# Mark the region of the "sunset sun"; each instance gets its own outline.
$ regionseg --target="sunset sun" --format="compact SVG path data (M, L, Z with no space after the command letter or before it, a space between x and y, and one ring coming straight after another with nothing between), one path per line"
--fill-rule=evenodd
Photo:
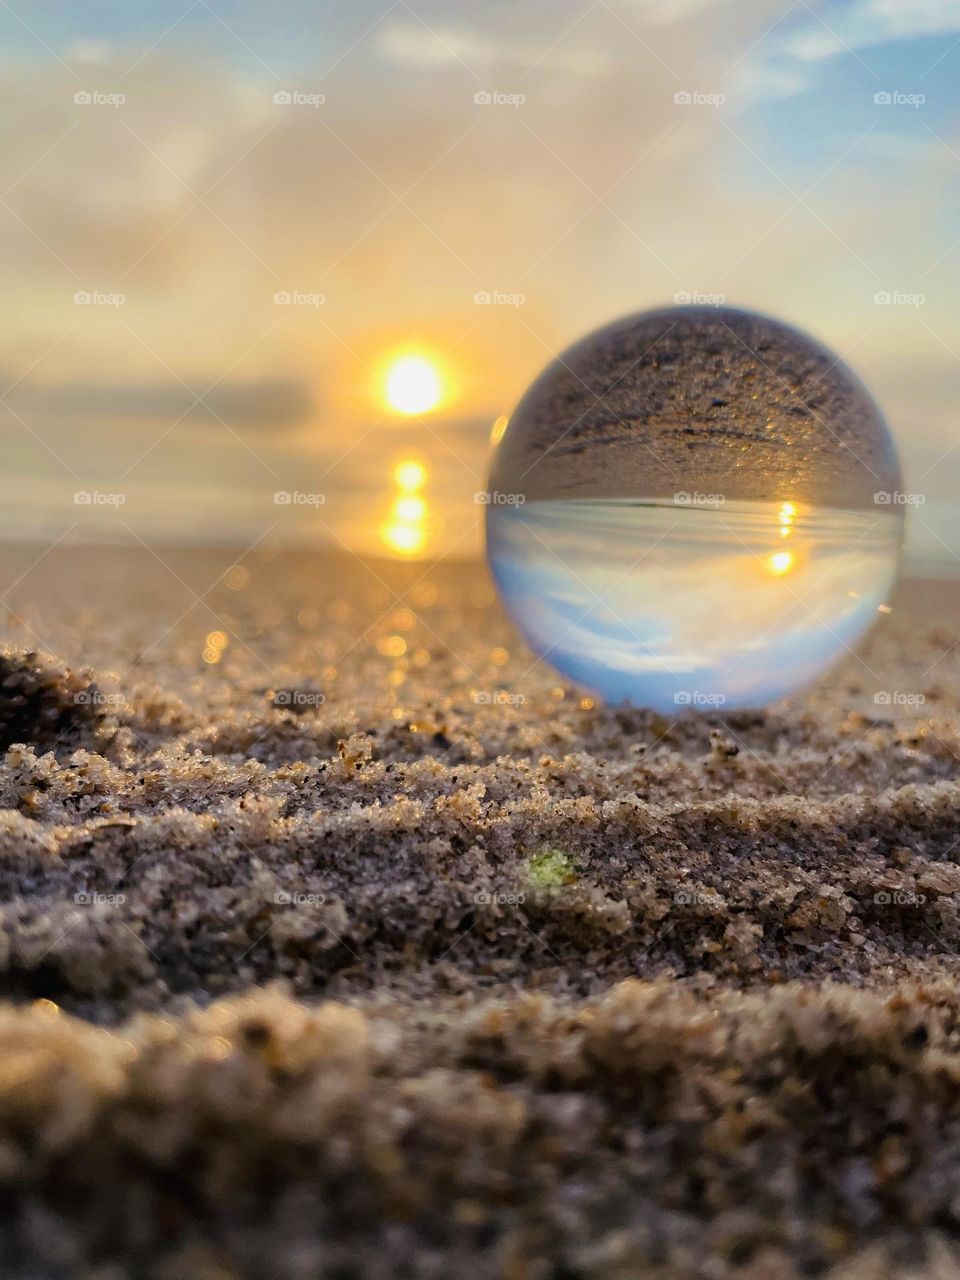
M440 371L429 358L420 354L408 353L394 358L387 368L385 383L385 398L389 407L400 414L411 416L428 412L438 405L444 392Z

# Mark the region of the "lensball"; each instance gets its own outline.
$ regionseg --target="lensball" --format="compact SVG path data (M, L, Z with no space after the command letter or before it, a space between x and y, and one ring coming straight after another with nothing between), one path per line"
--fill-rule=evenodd
M608 701L657 709L754 707L782 699L850 652L883 606L895 577L904 526L900 466L892 437L876 404L858 378L823 345L783 323L738 309L680 306L633 315L595 331L565 352L536 379L514 412L494 456L486 499L487 550L492 573L506 608L537 657Z

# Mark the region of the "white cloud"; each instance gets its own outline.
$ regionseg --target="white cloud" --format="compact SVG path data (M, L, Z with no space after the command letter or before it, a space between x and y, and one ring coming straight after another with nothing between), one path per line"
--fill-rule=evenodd
M717 9L723 5L730 4L732 0L632 0L632 8L636 10L638 16L652 25L671 25L695 17L708 10Z
M782 43L781 51L804 62L818 62L848 51L848 45L833 31L818 25L802 29L790 34Z
M600 75L610 62L610 51L601 44L586 44L581 40L560 38L555 44L544 31L506 34L496 37L463 27L428 27L412 21L385 24L377 33L376 46L382 57L397 64L426 69L454 67L488 71L495 68L510 69L515 73L537 66L584 76ZM616 22L608 15L608 22Z
M736 80L739 100L746 106L756 102L768 102L793 97L809 87L811 80L808 71L789 66L766 64L759 62L747 62L740 68Z
M803 92L815 86L818 64L846 56L860 57L859 52L885 44L935 35L947 37L960 32L960 4L955 0L857 0L849 8L813 15L800 6L796 8L797 21L788 11L787 20L773 25L739 67L736 77L747 103L786 98Z
M387 23L378 31L376 43L380 53L386 58L405 65L427 68L444 66L453 63L462 63L471 66L485 65L500 60L502 54L495 41L462 27L445 27L429 28L413 20Z
M955 0L910 0L909 4L901 0L862 0L854 9L851 21L854 37L862 46L880 43L892 39L903 39L926 35L960 32L960 7Z
M779 52L806 62L817 62L886 43L934 35L947 35L960 32L960 6L956 0L912 0L909 4L902 0L860 0L846 11L832 14L826 19L811 19L809 24L795 29L779 42Z

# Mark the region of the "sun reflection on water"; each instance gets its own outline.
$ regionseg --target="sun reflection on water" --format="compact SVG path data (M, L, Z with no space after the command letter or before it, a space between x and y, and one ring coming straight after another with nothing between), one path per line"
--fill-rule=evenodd
M429 477L429 473L425 465L415 458L404 458L395 465L392 475L396 491L393 497L389 516L380 527L380 539L391 551L400 556L413 557L422 552L428 542L430 510L426 499L421 492Z
M783 551L772 554L768 557L767 564L770 572L776 576L781 576L789 572L794 563L794 557L792 553L787 551Z

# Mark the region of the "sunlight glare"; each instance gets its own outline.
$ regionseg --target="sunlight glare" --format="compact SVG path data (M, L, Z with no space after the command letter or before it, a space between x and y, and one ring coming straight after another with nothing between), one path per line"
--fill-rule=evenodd
M381 529L381 536L384 542L394 551L403 555L415 555L422 549L426 542L426 531L422 525L400 522L387 522Z
M797 514L797 509L794 503L790 502L785 502L781 505L779 513L780 537L788 537L792 531L791 527Z
M393 468L392 479L396 489L392 499L389 515L379 529L380 540L394 553L401 556L415 556L424 550L428 541L431 526L429 522L430 512L426 498L421 493L429 477L427 467L413 456L400 459Z
M411 353L394 358L387 371L385 389L386 400L389 407L399 413L410 416L426 413L437 406L441 399L442 387L440 375L434 363L422 354Z
M424 486L427 478L427 471L423 464L415 459L409 458L397 463L393 473L394 482L398 489L408 494L415 493Z
M507 415L501 415L497 417L492 426L490 436L490 444L495 447L501 442L509 424L509 420Z
M411 523L417 523L423 520L426 513L426 504L423 498L415 495L404 495L396 498L393 509L395 517L400 521Z

